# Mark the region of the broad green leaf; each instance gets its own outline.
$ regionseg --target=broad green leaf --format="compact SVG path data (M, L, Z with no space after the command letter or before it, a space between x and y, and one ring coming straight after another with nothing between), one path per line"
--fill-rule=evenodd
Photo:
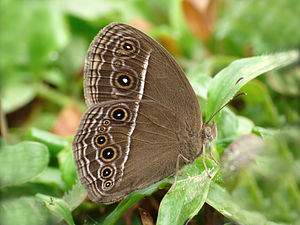
M270 221L269 221L265 218L266 217L258 212L256 212L248 211L242 208L233 201L231 196L227 193L227 191L220 186L213 182L212 181L211 185L206 201L209 205L216 209L218 212L222 214L226 217L240 224L251 225L263 224L266 225L275 225L277 224Z
M251 80L260 75L271 70L280 68L291 64L297 62L300 56L298 51L291 51L279 53L272 55L258 56L237 60L232 63L227 67L221 71L215 76L210 84L208 91L207 116L210 116L223 98L241 77L245 78L239 82L231 93L224 100L224 104L228 102L241 87Z
M2 96L3 112L6 114L13 112L24 106L33 100L36 94L36 93L32 85L26 84L12 84L14 85L10 85L4 86Z
M37 141L44 144L49 148L50 154L52 156L54 156L65 147L68 145L68 141L67 140L63 138L46 131L35 128L32 128L28 131L26 139L32 141Z
M73 185L72 189L66 193L63 197L64 201L69 205L70 210L73 210L83 202L87 196L87 193L84 187L78 182L74 185Z
M66 186L62 179L60 170L54 167L47 167L40 175L32 179L31 178L31 182L47 184L48 185L52 185L61 189L61 190L65 190L66 188Z
M73 220L69 205L62 199L58 198L56 198L46 195L41 194L37 194L36 197L42 200L48 209L56 215L60 217L66 221L69 225L73 225L75 224Z
M204 99L207 99L207 92L210 81L211 83L212 78L206 75L193 73L194 74L189 74L189 80L192 86L194 91L195 91L196 95Z
M220 113L220 117L218 118L217 125L218 132L217 136L218 140L225 139L231 139L231 140L237 136L238 122L238 118L232 111L227 108L224 108Z
M34 142L22 142L16 145L2 147L0 154L0 187L11 185L21 184L26 182L42 173L46 168L48 164L49 158L49 154L48 150L46 146L40 143Z
M46 207L41 202L36 199L32 197L23 197L19 198L14 198L2 199L0 203L0 223L4 225L18 225L16 224L23 225L42 225L49 224L49 213Z
M184 176L178 179L174 188L171 193L165 195L160 205L158 217L156 224L161 225L177 225L175 224L182 225L189 219L193 218L200 210L205 202L211 181L212 178L209 178L204 168L202 163L202 159L199 158L195 163L188 165L182 170L178 173L183 173ZM218 165L214 165L209 170L210 174L213 178L218 169Z
M169 183L165 181L167 180L163 180L148 187L142 190L137 191L132 193L125 198L114 210L114 211L109 214L105 219L103 223L103 225L110 225L115 224L118 220L125 212L127 210L144 197L149 196L156 191L161 188L162 188L168 184Z

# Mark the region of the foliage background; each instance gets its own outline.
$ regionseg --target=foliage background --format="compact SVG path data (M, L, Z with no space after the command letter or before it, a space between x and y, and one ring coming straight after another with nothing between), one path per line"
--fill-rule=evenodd
M300 4L298 0L247 0L243 1L225 0L154 0L150 1L138 0L81 0L68 1L48 0L0 0L0 54L1 110L3 114L1 121L2 148L0 154L0 176L2 177L0 187L0 218L3 224L50 224L54 223L99 224L108 216L118 219L118 224L141 224L138 207L142 207L155 220L161 198L166 193L166 189L162 189L136 204L121 217L111 213L117 205L107 206L97 205L85 199L85 192L77 185L70 144L81 115L86 108L83 102L82 89L82 76L84 59L89 43L102 27L113 21L120 21L128 23L144 31L164 45L184 69L196 92L204 115L206 111L207 90L214 75L233 61L240 58L269 54L298 48L300 37ZM206 203L191 223L196 224L234 223L256 224L269 223L300 224L300 190L299 117L300 73L299 64L294 64L280 70L272 71L249 82L241 89L249 95L235 100L216 118L218 127L218 139L214 144L214 153L220 161L224 150L241 136L250 133L259 135L269 142L262 153L258 155L254 150L258 145L257 141L247 143L256 147L250 149L246 147L237 152L236 161L241 162L237 172L226 177L226 171L216 176ZM212 202L225 190L227 195L220 195L224 202ZM254 161L242 160L244 155L254 157ZM226 214L227 206L233 215Z

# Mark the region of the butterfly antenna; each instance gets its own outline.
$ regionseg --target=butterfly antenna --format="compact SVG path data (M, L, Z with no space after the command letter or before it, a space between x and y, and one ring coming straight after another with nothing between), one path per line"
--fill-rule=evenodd
M227 97L228 97L239 82L243 79L245 78L243 77L242 77L238 79L234 85L229 91L226 95L224 98L223 96L223 98L215 109L211 116L210 117L207 121L206 124L208 124L216 114L220 111L231 102L231 100L229 101L224 105L220 108L219 108L223 103ZM247 95L245 94L247 93L243 92L238 94L231 99L233 99L237 97L243 95Z

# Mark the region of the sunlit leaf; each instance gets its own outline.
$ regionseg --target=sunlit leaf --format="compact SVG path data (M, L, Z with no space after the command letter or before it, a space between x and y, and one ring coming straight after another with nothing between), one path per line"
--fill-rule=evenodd
M16 84L12 85L5 86L2 94L2 98L3 112L7 114L15 111L19 109L29 103L33 100L36 94L34 89L27 84Z
M171 193L165 195L160 205L158 217L157 224L168 225L184 224L186 220L191 219L199 212L205 202L211 181L203 167L202 161L199 159L194 163L187 166L183 170L179 172L185 174L183 178L178 179L174 188ZM213 177L216 173L219 167L215 165L209 170L210 175Z
M291 52L286 52L274 54L275 55L258 56L237 60L232 63L227 67L221 71L215 76L210 84L208 91L207 115L211 115L214 110L222 99L236 83L242 76L243 78L236 86L232 92L228 95L224 101L224 103L228 102L240 88L248 82L253 79L259 75L264 73L273 69L277 69L284 66L291 64L297 61L300 57L298 51L289 51Z

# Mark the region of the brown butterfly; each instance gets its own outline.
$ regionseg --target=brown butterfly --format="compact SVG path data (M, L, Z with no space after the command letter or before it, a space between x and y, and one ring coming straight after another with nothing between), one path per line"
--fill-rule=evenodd
M84 95L88 109L83 116L73 143L73 155L80 181L87 190L90 198L94 201L109 204L122 199L130 193L137 190L142 189L173 174L184 165L192 162L205 152L205 149L216 136L217 132L215 122L211 125L202 122L201 112L197 98L183 71L173 58L160 44L144 33L128 25L120 23L112 23L101 30L90 45L86 59L84 74Z

